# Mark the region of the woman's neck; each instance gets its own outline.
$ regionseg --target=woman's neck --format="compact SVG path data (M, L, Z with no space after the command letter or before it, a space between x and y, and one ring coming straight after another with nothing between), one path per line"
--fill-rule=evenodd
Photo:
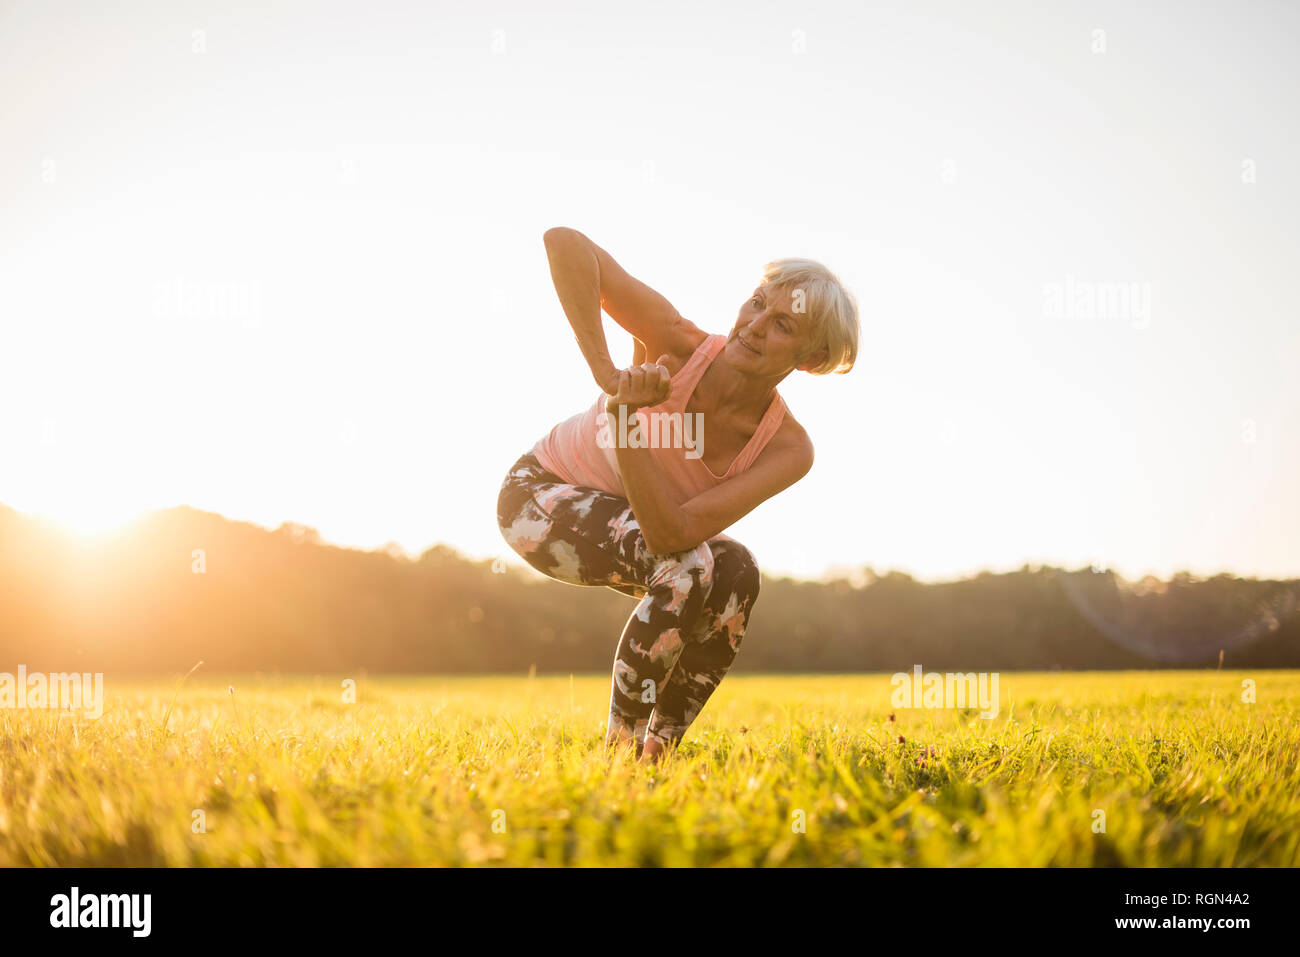
M773 400L776 387L790 373L769 377L755 377L740 373L724 362L713 362L701 378L695 390L698 396L703 385L705 403L715 412L725 412L756 421L764 415Z

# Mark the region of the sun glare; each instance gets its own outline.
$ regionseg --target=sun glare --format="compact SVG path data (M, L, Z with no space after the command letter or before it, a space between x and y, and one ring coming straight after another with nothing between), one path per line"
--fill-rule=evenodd
M32 514L69 533L83 539L89 540L107 537L124 529L143 514L143 509L109 505L92 502L73 502L34 510Z

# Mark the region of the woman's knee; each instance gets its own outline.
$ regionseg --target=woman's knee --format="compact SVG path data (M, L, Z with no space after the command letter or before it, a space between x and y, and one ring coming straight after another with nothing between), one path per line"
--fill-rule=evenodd
M497 517L499 529L505 534L508 527L512 524L531 497L529 489L523 480L524 476L518 462L505 477L499 489L497 504Z
M761 576L757 561L747 547L733 540L725 539L711 543L714 560L713 575L716 587L723 587L731 593L749 599L751 603L756 599L761 585Z
M539 550L552 539L553 522L548 515L535 505L528 497L521 501L503 502L503 507L498 516L499 529L504 539L512 549L534 567L538 567Z

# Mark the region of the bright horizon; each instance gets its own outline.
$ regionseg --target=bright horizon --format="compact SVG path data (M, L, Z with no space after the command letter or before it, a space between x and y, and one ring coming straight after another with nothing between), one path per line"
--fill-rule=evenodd
M1130 580L1176 573L1300 578L1300 403L1296 268L1300 264L1296 40L1300 11L1282 4L1030 7L798 5L660 4L651 19L584 3L425 10L413 3L278 5L273 9L151 2L112 11L87 5L9 4L0 11L0 191L0 504L95 533L148 510L184 505L273 528L288 520L315 527L328 542L370 549L395 541L413 555L437 543L521 565L495 528L496 491L512 461L557 422L590 404L596 392L551 285L541 235L555 224L579 228L707 332L727 332L766 260L795 254L824 261L858 297L863 327L858 366L846 376L790 376L780 390L818 450L812 473L730 529L771 573L815 577L830 569L868 566L933 582L1030 565L1107 566ZM615 361L630 362L630 338L605 319ZM1119 314L1088 313L1095 295L1112 296Z

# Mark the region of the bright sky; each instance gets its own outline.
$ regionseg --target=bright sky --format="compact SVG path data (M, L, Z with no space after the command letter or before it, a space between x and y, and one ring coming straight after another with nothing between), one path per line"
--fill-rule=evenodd
M862 303L861 358L847 377L794 375L781 390L818 449L812 473L731 529L769 571L814 575L833 565L899 569L929 581L1031 563L1108 566L1129 577L1178 571L1300 577L1300 321L1298 303L1300 7L1282 3L861 3L413 3L41 2L0 5L0 502L95 530L146 509L185 504L273 527L288 519L317 527L327 540L371 548L393 540L415 553L443 541L471 555L512 557L494 525L496 492L509 465L552 425L590 403L596 392L551 286L541 236L550 225L578 227L707 331L726 332L768 258L817 257L837 272ZM630 362L630 340L607 319L615 354Z

